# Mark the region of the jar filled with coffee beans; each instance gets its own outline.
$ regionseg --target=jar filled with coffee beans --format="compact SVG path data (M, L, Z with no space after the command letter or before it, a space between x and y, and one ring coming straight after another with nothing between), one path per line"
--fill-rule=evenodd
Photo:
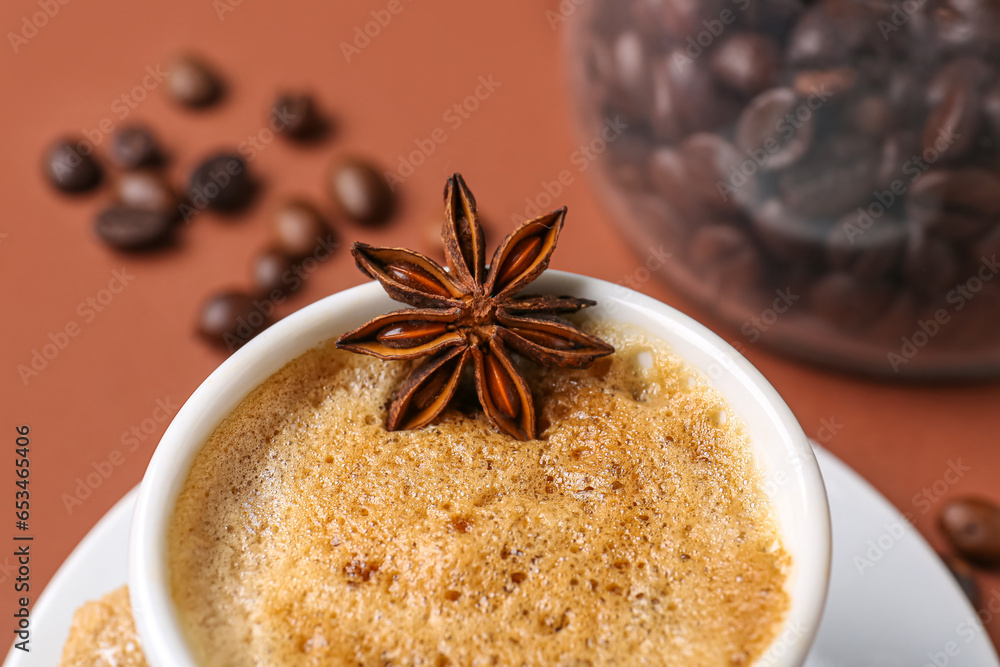
M941 377L995 375L1000 369L1000 1L984 0L593 0L576 6L569 32L570 68L590 171L614 216L646 257L671 259L645 263L738 330L741 344L757 343L832 365L887 375Z

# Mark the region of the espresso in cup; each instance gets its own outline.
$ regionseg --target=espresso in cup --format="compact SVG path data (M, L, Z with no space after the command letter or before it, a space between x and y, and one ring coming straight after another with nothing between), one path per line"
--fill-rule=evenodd
M385 407L409 366L338 351L331 340L294 360L255 389L218 426L195 459L170 520L168 558L172 596L192 653L203 667L388 664L397 665L751 665L777 637L790 606L787 584L791 564L745 430L725 400L665 345L641 331L603 324L588 329L615 346L616 352L585 369L523 369L535 395L540 439L521 443L497 431L477 409L474 391L430 426L414 431L386 432Z

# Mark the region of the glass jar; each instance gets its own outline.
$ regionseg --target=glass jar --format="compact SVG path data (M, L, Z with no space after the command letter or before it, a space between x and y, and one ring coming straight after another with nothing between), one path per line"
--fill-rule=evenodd
M602 136L607 146L596 160L596 185L615 217L640 249L673 255L658 273L738 330L741 343L763 343L781 351L838 366L881 374L932 377L995 374L1000 368L1000 2L990 0L591 0L579 7L570 30L569 55L575 101L585 139Z

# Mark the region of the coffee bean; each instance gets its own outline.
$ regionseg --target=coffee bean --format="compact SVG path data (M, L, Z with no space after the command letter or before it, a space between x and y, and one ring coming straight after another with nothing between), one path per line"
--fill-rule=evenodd
M354 221L363 224L378 224L385 221L394 209L394 196L386 180L377 168L366 162L352 157L336 163L329 173L328 186L330 196L341 212Z
M814 284L808 296L809 307L816 315L838 329L853 331L859 330L875 322L893 298L893 290L887 283L863 280L849 273L835 272L827 275Z
M225 346L231 351L243 345L269 325L269 319L250 295L236 291L224 291L211 296L202 304L198 325L198 332L209 341Z
M769 38L755 33L736 33L722 40L711 55L711 69L722 83L748 96L753 96L772 86L776 81L779 70L779 53L777 44Z
M872 185L880 165L881 157L870 144L862 144L850 149L842 145L830 147L834 150L840 149L852 157L844 159L817 153L780 173L778 181L779 189L787 207L796 213L806 216L836 216L869 202L872 195Z
M130 169L158 164L163 156L157 142L150 130L141 125L127 125L118 128L112 137L109 153L110 160L118 167L122 169Z
M831 225L828 221L797 215L788 210L780 199L773 198L766 201L753 215L753 231L764 246L780 259L787 261L804 261L813 259L821 256Z
M886 98L879 95L869 95L859 99L850 105L845 111L845 118L852 127L865 134L875 137L881 137L887 133L893 122L893 112L891 106Z
M856 212L847 214L835 224L826 240L827 258L831 266L837 269L845 270L862 279L874 279L886 277L898 267L904 254L909 235L908 227L899 220L889 217L884 217L870 222L868 218L862 219Z
M748 293L758 289L762 268L759 255L750 238L743 230L729 224L704 224L698 228L691 240L687 254L690 265L696 274L700 276L718 293Z
M681 143L679 149L684 162L688 177L687 182L694 197L704 206L722 212L738 212L754 203L757 197L757 181L754 174L735 180L734 171L744 159L735 148L724 139L715 134L701 132L691 135Z
M274 216L274 233L276 245L282 252L294 258L300 258L311 254L326 235L330 233L330 229L320 212L311 204L302 200L291 200L279 207Z
M992 218L1000 215L1000 177L988 171L972 167L953 169L933 169L920 175L910 188L908 203L923 208L937 211L949 208L967 212L974 215Z
M942 556L943 561L963 592L974 607L978 607L980 599L979 589L976 582L975 573L971 565L963 559L951 556Z
M293 271L294 265L293 259L279 248L267 248L255 258L253 266L253 279L259 294L265 297L286 295L298 289L302 283L301 277Z
M981 258L991 258L995 255L1000 255L1000 225L998 221L994 221L993 228L981 238L976 241L972 248L971 257L974 261L981 261Z
M245 162L239 155L232 153L217 153L203 160L193 171L189 180L187 196L196 209L208 208L225 212L236 211L246 206L252 198L254 187Z
M661 147L650 154L647 168L653 189L661 198L666 205L674 209L679 216L692 220L700 218L703 214L703 209L695 195L695 191L690 182L690 176L684 156L676 149Z
M221 97L223 90L223 85L221 80L205 62L196 56L186 55L174 60L169 66L167 72L167 91L173 100L182 105L192 108L206 107L214 103Z
M276 131L294 139L303 140L317 138L322 128L322 124L313 99L310 95L301 93L280 93L274 100L271 110L271 122Z
M845 64L852 54L875 42L873 31L877 29L877 15L859 3L830 0L816 4L802 16L790 34L786 54L790 64L797 68L823 68Z
M115 194L118 202L124 206L148 210L173 211L176 216L178 205L178 200L163 174L145 169L122 173L115 182Z
M939 297L954 287L959 277L960 266L958 256L951 244L920 229L913 229L909 237L903 265L905 276L914 291L928 298Z
M978 58L965 56L953 59L938 68L926 87L924 98L927 107L934 108L940 105L944 100L948 92L956 81L961 81L963 86L967 86L978 92L990 80L993 75L991 68Z
M718 18L725 4L716 0L664 0L658 3L659 13L659 24L668 35L682 41L694 36L700 31L706 29L702 22Z
M51 183L58 189L67 193L81 193L92 189L98 185L102 178L102 169L93 156L91 152L81 152L80 145L91 145L83 140L60 140L50 147L45 156L45 171Z
M955 550L965 558L976 563L992 566L1000 565L1000 507L985 499L973 497L965 497L949 501L942 509L939 519L939 524L945 537Z
M975 87L970 81L955 77L945 88L942 99L931 111L924 126L923 135L923 148L926 153L933 151L944 153L945 158L952 159L960 157L969 151L975 144L982 119L981 99Z
M798 97L790 88L774 88L759 95L749 104L740 116L737 128L736 142L739 149L753 155L764 170L781 169L792 165L804 156L812 144L815 124L815 113L806 106L801 107L806 111L797 115L800 105Z
M825 102L829 97L838 98L851 92L858 80L858 71L851 67L835 67L837 68L803 70L795 73L793 80L793 88L796 93L804 98L814 96L818 99Z
M119 205L115 205L105 209L98 214L95 223L95 231L99 238L112 247L127 251L148 249L159 246L170 240L176 218L176 211L142 209Z
M996 143L1000 143L1000 83L989 88L985 93L983 97L983 115L992 139Z

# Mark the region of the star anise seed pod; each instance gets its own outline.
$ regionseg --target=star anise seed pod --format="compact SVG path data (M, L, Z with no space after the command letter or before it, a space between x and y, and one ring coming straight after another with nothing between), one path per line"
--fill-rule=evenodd
M408 249L375 247L356 242L351 249L360 270L379 281L390 297L414 307L383 314L337 340L340 348L385 359L406 360L428 357L400 386L391 402L386 425L389 430L415 429L428 424L443 411L456 392L466 365L472 363L479 401L489 419L504 432L520 440L535 439L536 429L531 391L510 357L511 350L543 366L584 367L615 350L610 345L577 329L561 316L596 304L592 300L544 295L518 296L519 292L546 270L565 218L565 207L522 224L499 245L487 270L483 235L474 198L460 174L450 177L445 188L445 220L442 235L450 273L430 258Z

